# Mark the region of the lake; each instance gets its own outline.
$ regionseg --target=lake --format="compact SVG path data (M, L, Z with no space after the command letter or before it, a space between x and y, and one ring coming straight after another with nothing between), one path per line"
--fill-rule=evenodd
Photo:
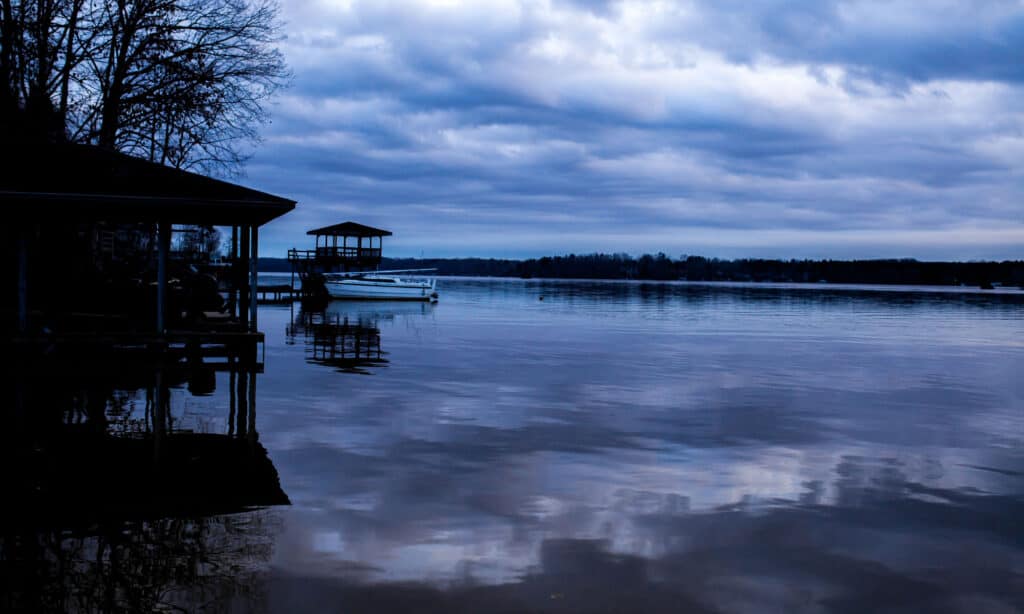
M274 472L290 504L227 509L182 508L164 517L107 518L84 527L8 528L3 538L6 603L58 610L149 609L160 604L216 611L869 612L1013 612L1024 608L1024 292L957 289L470 279L440 279L440 303L332 303L323 310L261 305L258 325L267 334L264 371L247 394L226 371L209 375L209 386L173 380L168 391L171 429L195 436L229 434L249 442L235 473ZM149 420L148 392L128 387L103 392L104 428L127 440ZM244 426L233 407L249 394Z

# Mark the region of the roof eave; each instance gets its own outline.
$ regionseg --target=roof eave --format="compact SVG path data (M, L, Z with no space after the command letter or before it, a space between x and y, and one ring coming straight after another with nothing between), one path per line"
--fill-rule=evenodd
M14 212L14 216L23 220L53 221L53 215L58 214L67 219L77 219L142 222L149 221L163 221L182 224L200 224L224 226L249 224L262 225L293 210L297 202L286 199L276 198L272 200L244 200L212 199L192 197L165 197L95 194L22 192L0 191L0 202L27 204L33 207Z

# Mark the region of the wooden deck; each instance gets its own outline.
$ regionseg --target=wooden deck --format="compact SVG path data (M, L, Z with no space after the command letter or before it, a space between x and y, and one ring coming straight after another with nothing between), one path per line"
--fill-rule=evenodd
M216 370L243 370L247 372L262 373L264 368L265 336L260 332L230 331L169 331L165 334L125 331L89 332L68 332L54 335L21 336L13 338L13 344L20 356L29 359L33 357L57 354L84 358L107 359L113 358L124 359L135 357L148 360L219 359L223 360L209 363Z
M271 285L262 285L258 286L255 293L258 303L287 303L301 298L301 290L292 287L290 284L275 284Z

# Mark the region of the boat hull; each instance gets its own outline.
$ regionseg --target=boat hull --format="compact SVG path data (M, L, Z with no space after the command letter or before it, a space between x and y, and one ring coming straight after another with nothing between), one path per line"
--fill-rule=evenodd
M361 300L396 300L429 301L434 297L434 289L430 284L412 282L402 283L384 283L366 280L342 280L340 281L328 281L325 285L328 293L332 299Z

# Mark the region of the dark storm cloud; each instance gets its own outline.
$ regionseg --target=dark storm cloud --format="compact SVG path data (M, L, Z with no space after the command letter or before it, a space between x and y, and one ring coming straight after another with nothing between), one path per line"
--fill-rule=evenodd
M762 53L800 64L835 64L856 68L855 73L884 84L907 86L912 83L942 79L1019 82L1024 79L1024 67L1018 59L1024 44L1024 18L1019 3L1005 0L984 0L976 2L858 2L774 0L756 3L727 0L704 8L702 27L686 31L708 46L722 51L736 62L754 62ZM667 35L677 34L667 24Z
M349 217L395 230L392 255L520 255L603 250L806 256L1020 257L1024 236L1019 202L1024 181L1016 163L1024 153L1024 120L1020 113L1024 11L1012 2L944 2L926 7L910 2L516 2L325 2L287 2L288 37L284 49L295 74L294 87L279 100L264 143L248 170L254 183L301 200L299 210L264 233L271 252L303 242L302 229Z

